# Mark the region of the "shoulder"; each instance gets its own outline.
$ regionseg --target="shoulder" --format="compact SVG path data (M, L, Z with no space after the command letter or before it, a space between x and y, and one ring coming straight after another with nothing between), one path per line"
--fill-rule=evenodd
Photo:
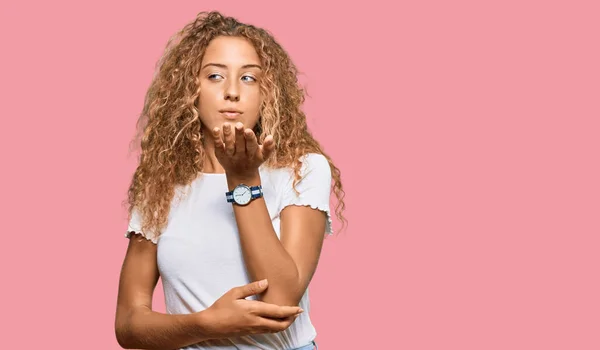
M307 153L299 158L301 165L299 171L299 177L297 179L293 164L280 168L269 168L264 170L261 174L266 180L277 188L286 188L296 187L292 184L309 186L315 183L320 183L326 186L330 185L332 174L328 159L323 155L319 153Z
M133 207L129 220L127 229L124 235L126 238L130 238L132 234L138 234L157 245L159 236L153 230L149 229L143 230L143 221L141 213L137 207Z
M313 171L330 172L331 170L329 162L327 158L323 154L317 153L307 153L300 157L299 160L301 164L300 175L303 176ZM261 167L261 172L268 175L288 177L294 175L294 165L286 165L288 166L274 168L268 167Z
M328 182L331 178L331 169L327 158L323 155L319 153L307 153L299 158L301 165L299 171L299 182L311 182L316 181L321 182L323 181ZM294 182L296 178L296 174L293 165L290 165L286 168L285 175L287 182Z
M332 233L331 224L330 201L332 178L331 168L328 160L324 155L317 153L310 153L303 156L300 160L302 164L300 173L300 177L297 182L293 171L290 172L287 181L283 187L283 194L279 211L290 205L299 206L305 206L322 211L327 212L326 232Z
M323 154L317 153L309 153L302 156L299 160L301 163L298 180L292 166L288 167L288 185L292 183L297 179L297 183L306 186L312 186L318 184L325 186L329 186L332 178L331 168L328 159Z
M323 154L317 153L308 153L301 157L302 167L303 172L317 171L326 173L331 171L329 162L327 158Z

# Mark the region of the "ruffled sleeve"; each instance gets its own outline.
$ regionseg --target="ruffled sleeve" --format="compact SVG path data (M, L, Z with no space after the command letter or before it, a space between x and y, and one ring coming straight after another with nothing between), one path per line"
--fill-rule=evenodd
M333 234L331 213L330 210L330 201L332 178L330 166L326 158L322 154L310 153L303 157L302 161L303 163L301 170L301 179L296 185L297 195L292 186L294 179L294 173L291 169L285 183L281 202L280 211L289 205L308 206L326 213L327 217L325 233L330 235Z
M153 232L147 232L141 230L142 224L141 215L135 207L132 212L131 218L129 220L128 227L126 232L125 237L129 239L132 234L138 234L151 241L156 244L158 240Z

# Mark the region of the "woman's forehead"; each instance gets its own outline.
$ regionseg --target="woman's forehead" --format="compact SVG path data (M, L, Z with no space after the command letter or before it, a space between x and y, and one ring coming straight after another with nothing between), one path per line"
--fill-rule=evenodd
M246 39L238 37L217 37L210 42L206 49L203 59L202 65L204 66L211 63L234 67L241 67L247 65L260 65L260 59L253 45Z

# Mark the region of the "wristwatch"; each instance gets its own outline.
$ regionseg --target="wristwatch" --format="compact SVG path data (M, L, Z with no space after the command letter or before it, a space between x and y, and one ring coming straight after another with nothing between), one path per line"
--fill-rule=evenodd
M232 191L226 192L226 198L228 203L233 203L244 206L250 203L253 199L259 198L263 196L262 186L260 185L251 187L247 185L243 184L238 184Z

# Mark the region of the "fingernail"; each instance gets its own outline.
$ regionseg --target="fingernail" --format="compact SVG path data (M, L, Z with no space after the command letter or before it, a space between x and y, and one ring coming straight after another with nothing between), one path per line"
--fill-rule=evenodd
M300 308L297 313L298 314L300 314L304 312L305 311L301 308Z
M266 286L268 282L267 283L267 279L264 279L260 281L259 284L260 287L264 287Z

